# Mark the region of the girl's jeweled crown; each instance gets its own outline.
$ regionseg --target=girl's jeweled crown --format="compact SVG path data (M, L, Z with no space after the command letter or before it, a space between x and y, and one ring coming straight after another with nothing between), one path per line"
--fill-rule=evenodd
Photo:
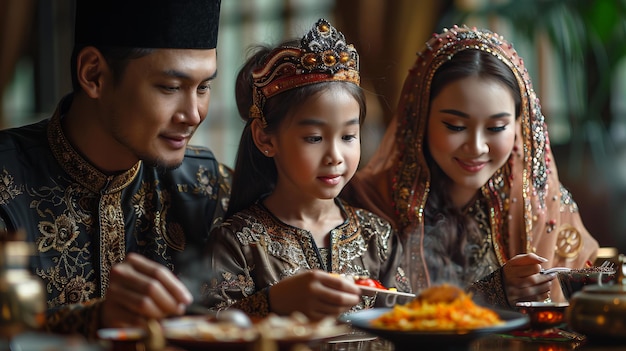
M259 118L265 122L262 112L265 100L287 90L315 83L333 81L345 81L360 85L359 64L358 53L352 44L347 44L344 35L323 19L319 19L313 27L300 41L300 45L295 47L289 46L281 46L271 51L267 56L262 66L252 72L253 84L253 105L250 109L250 118Z

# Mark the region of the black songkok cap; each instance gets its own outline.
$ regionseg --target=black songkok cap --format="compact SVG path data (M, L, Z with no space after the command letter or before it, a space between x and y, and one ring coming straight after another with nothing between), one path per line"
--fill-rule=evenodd
M75 35L75 49L80 49L86 46L107 47L147 48L208 49L215 48L217 42L220 4L220 0L76 0Z

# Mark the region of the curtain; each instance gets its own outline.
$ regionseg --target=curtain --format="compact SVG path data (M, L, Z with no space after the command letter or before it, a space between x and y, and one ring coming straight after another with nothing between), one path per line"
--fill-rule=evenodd
M6 128L6 120L4 114L3 97L7 87L12 80L16 64L28 46L27 44L31 42L29 38L31 34L30 29L33 25L35 11L34 0L0 0L0 129Z
M361 84L366 92L367 102L367 116L362 132L362 165L366 163L370 156L375 150L395 109L402 85L408 71L415 59L416 52L420 50L435 30L441 16L450 4L446 1L418 0L337 0L335 4L335 26L345 34L348 43L353 43L360 55Z

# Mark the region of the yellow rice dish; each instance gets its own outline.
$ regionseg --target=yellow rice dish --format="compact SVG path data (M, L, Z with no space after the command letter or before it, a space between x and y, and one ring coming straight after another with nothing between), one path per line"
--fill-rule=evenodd
M462 290L451 285L444 284L426 289L419 294L414 300L404 305L395 305L392 310L371 321L373 327L406 331L448 331L469 330L495 326L503 323L497 313L490 309L476 305L470 296Z

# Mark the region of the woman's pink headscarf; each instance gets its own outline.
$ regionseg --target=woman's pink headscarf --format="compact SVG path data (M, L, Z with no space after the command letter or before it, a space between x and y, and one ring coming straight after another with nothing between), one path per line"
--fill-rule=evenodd
M439 67L461 50L481 50L492 54L508 66L516 77L521 93L521 112L517 129L515 147L508 161L480 190L488 201L493 246L501 265L516 254L533 252L549 260L544 267L557 266L582 267L586 262L595 260L598 244L583 225L576 204L569 193L560 183L550 146L546 124L522 58L518 56L513 47L498 34L473 28L454 27L432 37L418 56L406 79L397 109L379 148L367 165L355 175L342 196L354 205L368 209L390 220L403 237L411 282L416 292L430 284L422 245L424 234L423 212L430 190L430 172L425 160L423 144L430 104L431 79ZM561 293L556 283L552 299L558 299Z

